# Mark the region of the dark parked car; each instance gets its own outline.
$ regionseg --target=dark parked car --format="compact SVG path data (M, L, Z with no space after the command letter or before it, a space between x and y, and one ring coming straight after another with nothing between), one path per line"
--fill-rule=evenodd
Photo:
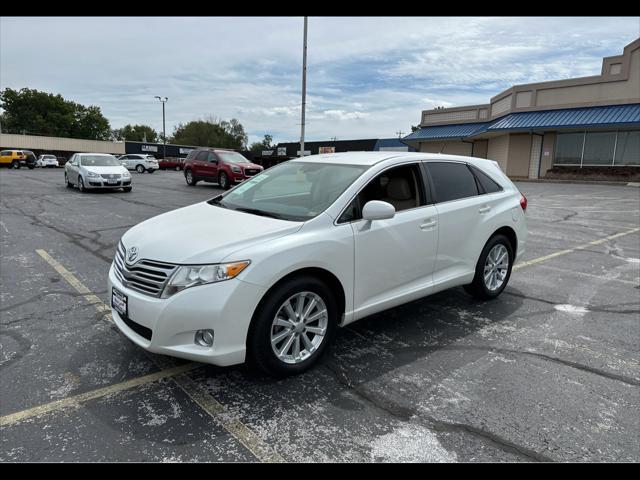
M198 181L215 182L219 184L222 189L228 189L235 184L239 183L263 171L263 167L253 163L236 151L209 148L203 149L196 149L190 152L184 163L184 173L187 184L194 187Z

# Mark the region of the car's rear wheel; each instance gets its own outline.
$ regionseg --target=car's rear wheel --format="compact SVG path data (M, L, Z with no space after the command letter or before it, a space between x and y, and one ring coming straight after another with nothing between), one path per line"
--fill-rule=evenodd
M14 161L16 160L12 161L11 166L14 169L20 169L21 166L19 161Z
M254 315L247 342L249 362L271 376L281 377L298 374L307 370L321 357L333 337L337 323L337 306L333 295L328 287L317 278L305 276L293 278L279 285L264 298Z
M225 172L222 172L219 176L218 182L220 187L225 190L227 190L230 188L228 176Z
M135 168L135 170L139 173L144 173L145 169L143 165L137 165Z
M146 171L149 171L147 172L151 174L155 172L155 171L154 169L150 169Z
M194 175L191 169L185 171L185 177L186 183L190 186L194 186L196 185L198 181Z
M472 283L464 287L468 293L477 298L485 300L496 298L504 289L508 283L512 269L514 257L513 248L508 238L501 233L492 237L487 243L483 249L477 264L474 279Z
M181 170L180 166L175 166L175 171L180 171Z

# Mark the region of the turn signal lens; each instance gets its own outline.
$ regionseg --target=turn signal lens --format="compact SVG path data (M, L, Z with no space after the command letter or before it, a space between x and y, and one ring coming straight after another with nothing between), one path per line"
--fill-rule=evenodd
M249 261L243 261L245 262L240 262L229 264L226 265L226 273L228 278L232 278L236 276L241 272L249 265Z

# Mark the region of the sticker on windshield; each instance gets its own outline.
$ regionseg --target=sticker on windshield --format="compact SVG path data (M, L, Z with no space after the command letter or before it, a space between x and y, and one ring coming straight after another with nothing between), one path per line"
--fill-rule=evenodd
M266 179L269 176L266 174L262 174L242 183L237 187L233 190L233 193L242 193L254 185Z

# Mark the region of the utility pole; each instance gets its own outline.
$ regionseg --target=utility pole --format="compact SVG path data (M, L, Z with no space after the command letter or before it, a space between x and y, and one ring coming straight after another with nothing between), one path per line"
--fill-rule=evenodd
M306 97L306 75L307 53L307 18L305 15L304 20L303 48L303 58L302 81L302 99L301 122L301 126L300 149L301 152L300 157L304 157L304 153L305 121Z
M404 133L405 132L399 131L396 132L396 133L398 136L398 138L401 138Z
M155 98L162 102L163 120L163 159L167 158L166 157L166 137L165 118L165 104L168 100L168 96L163 98L159 96L155 96Z

